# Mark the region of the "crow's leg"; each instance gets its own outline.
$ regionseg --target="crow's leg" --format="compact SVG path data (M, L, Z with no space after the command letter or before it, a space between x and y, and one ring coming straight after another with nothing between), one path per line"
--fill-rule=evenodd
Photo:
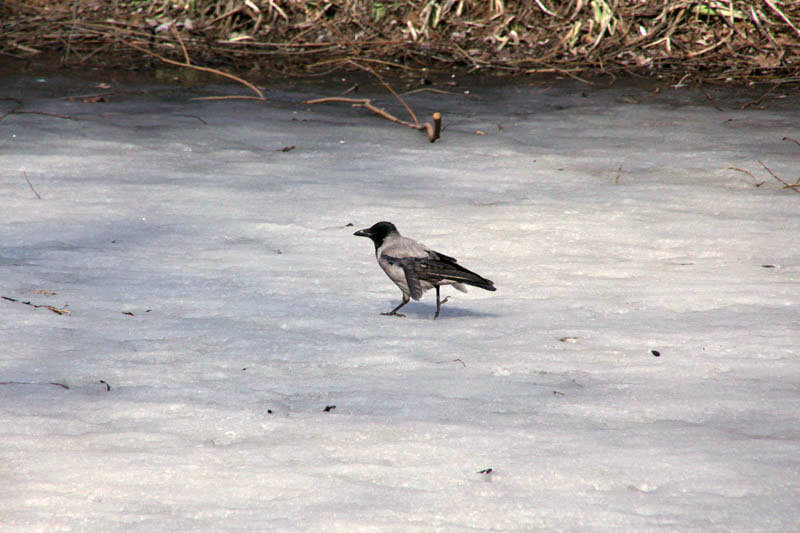
M405 317L405 315L396 312L401 308L408 303L410 299L409 295L403 293L403 300L400 305L399 305L390 312L380 313L385 316L392 316Z
M436 312L434 316L434 320L438 318L440 310L441 304L445 303L449 300L449 296L445 297L445 299L444 300L440 300L440 288L437 284L436 289L437 307Z

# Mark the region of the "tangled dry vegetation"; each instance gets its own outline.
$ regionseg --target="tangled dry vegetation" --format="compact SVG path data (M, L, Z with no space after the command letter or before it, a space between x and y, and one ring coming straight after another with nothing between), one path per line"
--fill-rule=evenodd
M143 66L162 59L229 69L299 74L325 72L357 64L385 65L403 69L454 68L516 73L607 74L661 75L676 79L688 75L707 81L800 81L800 0L416 0L397 1L336 0L0 0L0 53L23 58L56 54L64 65Z

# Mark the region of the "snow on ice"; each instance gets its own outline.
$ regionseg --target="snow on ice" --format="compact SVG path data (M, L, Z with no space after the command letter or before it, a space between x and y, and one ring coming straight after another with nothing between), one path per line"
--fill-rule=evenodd
M305 98L342 92L349 84L272 87L269 101L198 101L193 97L236 92L236 87L181 88L138 82L117 85L109 102L87 103L62 97L98 92L87 79L10 76L0 81L0 95L23 102L18 111L0 120L0 280L0 424L0 528L19 531L438 530L792 531L800 528L800 197L769 176L758 161L792 184L796 180L800 147L782 137L800 138L798 94L739 109L762 92L717 91L720 113L697 90L666 88L658 94L632 84L603 89L573 83L470 85L469 95L420 93L406 97L421 117L441 110L446 130L433 146L423 135L346 106L297 104ZM380 220L394 221L401 232L449 255L496 282L498 292L454 292L434 322L434 293L404 307L405 319L379 315L399 303L400 293L376 266L372 244L351 234ZM766 183L759 187L731 166L750 170ZM375 101L394 110L395 102L376 91ZM18 105L4 99L3 114Z

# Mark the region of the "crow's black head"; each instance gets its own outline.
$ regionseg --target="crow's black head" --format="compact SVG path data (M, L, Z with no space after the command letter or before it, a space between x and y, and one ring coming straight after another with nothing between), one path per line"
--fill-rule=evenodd
M392 233L397 233L397 228L391 222L381 221L366 229L360 230L354 233L355 236L361 236L370 238L374 242L376 249L380 247L386 237Z

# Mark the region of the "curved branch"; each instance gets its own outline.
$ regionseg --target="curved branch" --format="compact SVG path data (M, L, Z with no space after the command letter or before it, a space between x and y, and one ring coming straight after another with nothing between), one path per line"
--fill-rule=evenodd
M441 113L437 112L432 115L433 123L428 122L421 124L417 123L413 123L399 119L390 113L372 104L370 99L362 99L342 97L324 97L321 98L306 100L299 103L303 104L312 105L316 104L336 102L349 103L356 107L365 108L383 118L392 122L403 125L421 131L427 132L430 142L434 142L440 137L441 129Z
M164 62L172 65L184 67L221 76L245 85L257 94L260 100L264 100L266 99L261 91L253 84L243 79L231 74L215 69L193 65L189 63L183 63L166 58L158 54L130 42L122 40L123 43L146 54L159 59Z

